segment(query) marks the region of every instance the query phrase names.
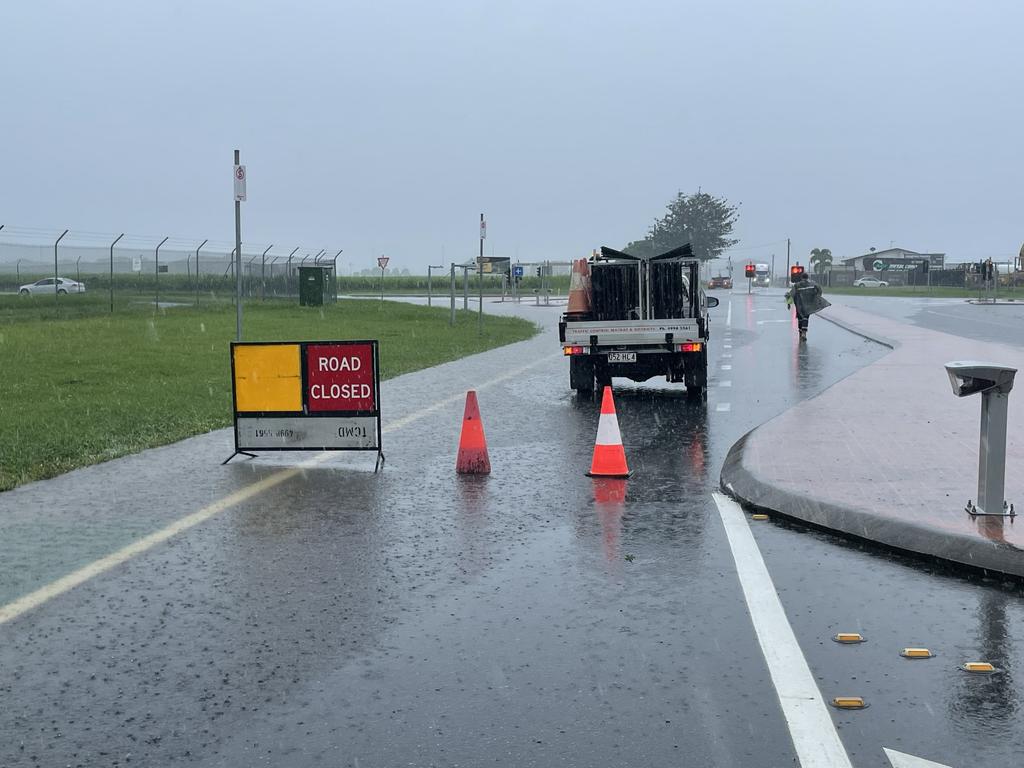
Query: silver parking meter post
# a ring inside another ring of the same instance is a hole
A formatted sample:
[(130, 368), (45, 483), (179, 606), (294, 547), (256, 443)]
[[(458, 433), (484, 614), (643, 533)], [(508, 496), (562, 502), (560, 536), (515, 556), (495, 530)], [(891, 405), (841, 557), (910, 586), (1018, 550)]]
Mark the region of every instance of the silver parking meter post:
[(973, 514), (1005, 514), (1004, 490), (1008, 409), (1008, 393), (984, 392), (982, 396), (979, 456), (978, 499), (977, 506), (980, 511)]
[(1017, 369), (990, 363), (974, 361), (956, 361), (945, 365), (954, 394), (961, 398), (980, 392), (982, 397), (979, 450), (978, 493), (976, 505), (969, 499), (965, 509), (971, 516), (1015, 516), (1014, 506), (1005, 502), (1005, 469), (1008, 414), (1008, 399)]

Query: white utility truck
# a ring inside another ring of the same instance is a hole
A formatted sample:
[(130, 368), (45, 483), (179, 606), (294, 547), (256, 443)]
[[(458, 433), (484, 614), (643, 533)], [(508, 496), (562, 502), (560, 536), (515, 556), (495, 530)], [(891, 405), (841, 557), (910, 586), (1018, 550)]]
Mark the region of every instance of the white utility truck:
[(656, 376), (665, 376), (669, 382), (684, 382), (691, 398), (706, 398), (707, 376), (707, 344), (710, 334), (708, 308), (718, 306), (718, 298), (707, 296), (701, 286), (699, 260), (693, 257), (690, 246), (686, 245), (650, 258), (633, 256), (605, 247), (589, 260), (582, 260), (575, 265), (568, 309), (559, 325), (560, 340), (570, 363), (570, 386), (582, 394), (609, 385), (615, 375), (641, 382)]

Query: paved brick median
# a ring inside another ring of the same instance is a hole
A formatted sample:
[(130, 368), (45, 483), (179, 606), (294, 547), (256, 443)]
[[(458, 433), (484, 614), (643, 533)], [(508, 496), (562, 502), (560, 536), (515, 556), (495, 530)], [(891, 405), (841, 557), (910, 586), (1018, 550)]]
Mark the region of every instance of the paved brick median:
[(722, 487), (743, 501), (783, 515), (903, 550), (1024, 578), (1024, 480), (1018, 469), (1024, 465), (1024, 380), (1010, 393), (1006, 495), (1022, 514), (1016, 519), (970, 517), (963, 510), (968, 499), (976, 500), (980, 405), (980, 396), (961, 399), (953, 396), (943, 364), (956, 359), (977, 359), (1024, 368), (1024, 350), (994, 343), (983, 343), (903, 323), (836, 304), (823, 314), (834, 322), (894, 347), (888, 355), (746, 435), (731, 451), (722, 472)]

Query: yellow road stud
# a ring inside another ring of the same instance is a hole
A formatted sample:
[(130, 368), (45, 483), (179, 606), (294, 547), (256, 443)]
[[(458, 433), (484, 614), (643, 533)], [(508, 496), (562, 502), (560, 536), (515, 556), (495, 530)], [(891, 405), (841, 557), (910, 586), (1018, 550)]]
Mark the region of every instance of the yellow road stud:
[(864, 639), (862, 635), (858, 633), (848, 632), (840, 632), (833, 636), (833, 641), (844, 644), (852, 644), (864, 642)]
[(769, 515), (762, 513), (755, 513), (751, 515), (751, 519), (761, 521), (769, 519)]
[(991, 673), (996, 671), (996, 669), (991, 663), (985, 662), (968, 662), (963, 665), (963, 670), (974, 673)]
[(864, 709), (867, 705), (862, 697), (844, 696), (842, 697), (834, 697), (831, 702), (834, 707), (841, 709)]
[(900, 651), (900, 655), (905, 658), (916, 659), (923, 659), (932, 658), (934, 655), (928, 648), (905, 648)]

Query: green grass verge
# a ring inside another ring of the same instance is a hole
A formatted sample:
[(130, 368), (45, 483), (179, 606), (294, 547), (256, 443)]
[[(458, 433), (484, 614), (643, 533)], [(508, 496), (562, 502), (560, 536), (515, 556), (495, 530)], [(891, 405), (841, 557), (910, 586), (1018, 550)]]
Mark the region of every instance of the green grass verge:
[[(899, 297), (940, 298), (970, 298), (979, 296), (977, 289), (971, 289), (947, 287), (927, 287), (893, 286), (882, 288), (834, 287), (821, 286), (824, 294), (845, 295)], [(1024, 300), (1024, 288), (1014, 288), (1000, 287), (997, 298)]]
[[(52, 297), (1, 297), (0, 305), (0, 490), (229, 425), (231, 421), (229, 343), (235, 332), (235, 307), (225, 303), (200, 308), (178, 307), (155, 313), (151, 305), (125, 303), (115, 315), (97, 316), (96, 300), (86, 296), (63, 297), (58, 309)], [(531, 337), (537, 328), (523, 319), (486, 317), (484, 335), (477, 334), (477, 312), (458, 311), (455, 327), (449, 327), (449, 310), (400, 303), (351, 300), (319, 308), (253, 303), (244, 305), (246, 340), (295, 340), (375, 338), (380, 340), (382, 378), (388, 378)]]

